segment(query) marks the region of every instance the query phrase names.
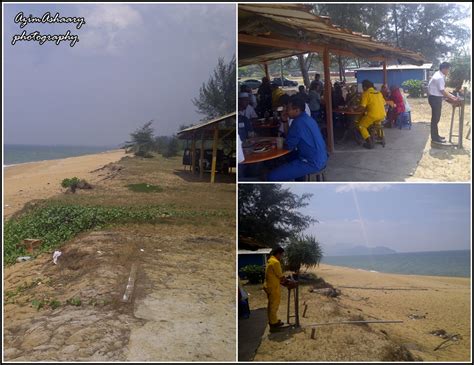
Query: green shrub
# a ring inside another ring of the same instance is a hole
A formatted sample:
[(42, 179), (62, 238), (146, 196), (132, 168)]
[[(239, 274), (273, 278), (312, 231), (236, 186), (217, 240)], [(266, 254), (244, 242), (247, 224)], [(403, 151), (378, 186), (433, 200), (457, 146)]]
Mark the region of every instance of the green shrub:
[(250, 284), (258, 284), (263, 282), (264, 281), (265, 273), (265, 268), (264, 266), (256, 265), (247, 265), (241, 269), (241, 273), (243, 273), (248, 280)]
[(61, 186), (64, 188), (68, 188), (77, 187), (80, 181), (80, 179), (76, 177), (72, 177), (74, 178), (66, 178), (62, 181)]
[(419, 97), (422, 95), (423, 89), (423, 84), (421, 80), (415, 80), (411, 79), (413, 80), (407, 80), (401, 84), (406, 90), (407, 88), (410, 97)]

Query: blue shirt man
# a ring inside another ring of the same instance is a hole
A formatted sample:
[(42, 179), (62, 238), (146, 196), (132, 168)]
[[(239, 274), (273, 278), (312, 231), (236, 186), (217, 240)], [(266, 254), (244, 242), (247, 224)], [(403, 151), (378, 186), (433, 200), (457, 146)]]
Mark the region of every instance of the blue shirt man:
[(289, 181), (301, 178), (309, 174), (318, 172), (325, 168), (327, 162), (328, 156), (325, 143), (316, 121), (310, 117), (305, 112), (305, 101), (295, 95), (290, 98), (288, 106), (288, 116), (293, 119), (286, 141), (287, 148), (295, 152), (291, 161), (270, 172), (267, 177), (269, 181)]

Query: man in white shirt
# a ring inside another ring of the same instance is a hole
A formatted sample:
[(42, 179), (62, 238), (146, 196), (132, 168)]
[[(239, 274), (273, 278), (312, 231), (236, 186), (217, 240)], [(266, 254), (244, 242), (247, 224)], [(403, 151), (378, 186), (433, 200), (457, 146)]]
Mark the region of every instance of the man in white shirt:
[(454, 101), (459, 99), (448, 93), (445, 89), (445, 79), (449, 72), (449, 69), (451, 65), (447, 62), (442, 62), (439, 67), (439, 71), (435, 72), (429, 82), (428, 87), (428, 100), (432, 111), (431, 124), (431, 137), (432, 141), (440, 143), (444, 143), (446, 138), (439, 136), (438, 129), (438, 124), (440, 120), (441, 115), (443, 96)]
[(239, 109), (239, 115), (244, 116), (250, 120), (254, 119), (259, 117), (258, 116), (254, 109), (249, 103), (250, 97), (249, 99), (249, 94), (245, 92), (241, 92), (240, 94), (239, 92), (239, 99), (238, 103)]

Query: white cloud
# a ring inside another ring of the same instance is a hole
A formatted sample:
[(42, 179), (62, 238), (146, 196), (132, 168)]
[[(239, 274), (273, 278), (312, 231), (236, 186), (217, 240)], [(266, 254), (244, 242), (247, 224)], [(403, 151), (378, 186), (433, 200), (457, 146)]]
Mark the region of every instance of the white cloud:
[(358, 183), (356, 184), (342, 184), (337, 186), (335, 191), (338, 193), (344, 193), (353, 191), (366, 192), (379, 192), (385, 190), (391, 189), (391, 185), (385, 184), (376, 183), (372, 184), (362, 184)]
[(81, 48), (86, 48), (93, 49), (110, 53), (116, 53), (135, 40), (139, 37), (143, 28), (143, 19), (139, 11), (128, 5), (122, 5), (109, 4), (105, 5), (84, 6), (84, 15), (86, 22), (84, 31), (80, 33), (80, 42)]

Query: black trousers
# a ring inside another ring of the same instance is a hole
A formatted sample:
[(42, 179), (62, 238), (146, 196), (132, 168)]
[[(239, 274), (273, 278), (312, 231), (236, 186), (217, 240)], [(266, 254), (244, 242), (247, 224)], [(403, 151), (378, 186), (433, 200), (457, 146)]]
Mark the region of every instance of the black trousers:
[(442, 104), (443, 98), (441, 97), (429, 95), (428, 100), (432, 111), (431, 124), (431, 139), (438, 139), (439, 137), (438, 128), (438, 124), (440, 120), (442, 107)]

